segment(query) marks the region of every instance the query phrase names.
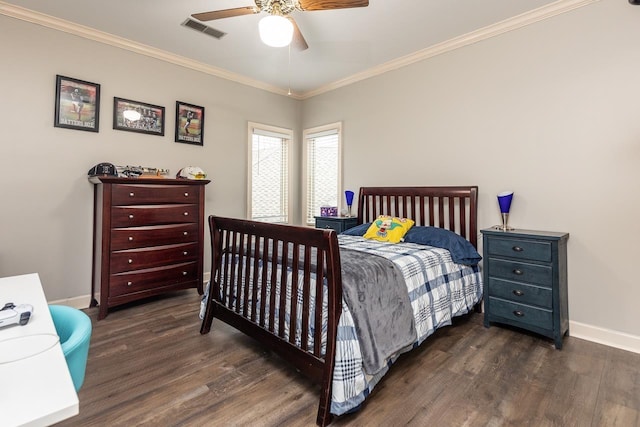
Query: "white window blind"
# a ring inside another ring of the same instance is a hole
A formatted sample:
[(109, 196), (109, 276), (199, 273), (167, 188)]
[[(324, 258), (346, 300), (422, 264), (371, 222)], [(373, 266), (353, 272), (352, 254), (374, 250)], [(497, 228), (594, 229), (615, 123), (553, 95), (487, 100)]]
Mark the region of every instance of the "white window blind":
[(305, 220), (309, 226), (315, 223), (315, 216), (320, 215), (320, 206), (337, 206), (340, 211), (341, 204), (341, 127), (340, 123), (304, 130), (305, 152), (305, 206), (304, 210)]
[(249, 178), (248, 217), (253, 220), (275, 223), (289, 223), (289, 144), (292, 138), (291, 132), (285, 129), (250, 124)]

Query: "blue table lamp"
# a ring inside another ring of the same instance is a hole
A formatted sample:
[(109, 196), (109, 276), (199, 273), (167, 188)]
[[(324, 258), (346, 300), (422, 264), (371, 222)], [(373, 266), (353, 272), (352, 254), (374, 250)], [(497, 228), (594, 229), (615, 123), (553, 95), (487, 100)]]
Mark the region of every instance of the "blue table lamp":
[(502, 226), (495, 227), (504, 231), (513, 230), (513, 228), (507, 225), (508, 221), (508, 217), (513, 196), (514, 192), (512, 191), (503, 191), (497, 195), (497, 197), (501, 213), (502, 219)]
[(347, 216), (350, 217), (352, 216), (352, 205), (354, 196), (354, 192), (349, 190), (346, 190), (345, 193), (346, 201), (348, 209), (348, 213)]

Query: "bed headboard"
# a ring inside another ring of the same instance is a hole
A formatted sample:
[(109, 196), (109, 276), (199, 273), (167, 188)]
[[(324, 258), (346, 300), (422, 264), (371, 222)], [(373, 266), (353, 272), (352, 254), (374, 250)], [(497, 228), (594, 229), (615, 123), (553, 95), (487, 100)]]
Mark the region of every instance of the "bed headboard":
[(462, 236), (477, 248), (477, 186), (454, 186), (450, 187), (360, 187), (358, 203), (358, 224), (370, 222), (376, 219), (378, 215), (388, 215), (409, 218), (415, 221), (416, 225), (431, 226), (448, 229)]

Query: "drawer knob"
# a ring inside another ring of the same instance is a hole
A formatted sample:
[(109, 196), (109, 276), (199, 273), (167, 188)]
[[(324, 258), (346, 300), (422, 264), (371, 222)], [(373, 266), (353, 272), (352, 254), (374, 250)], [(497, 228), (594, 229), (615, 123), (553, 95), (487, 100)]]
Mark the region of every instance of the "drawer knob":
[(130, 197), (134, 197), (135, 196), (134, 192), (130, 192), (129, 195)]
[(186, 231), (182, 233), (184, 234), (182, 235), (187, 236), (188, 234), (188, 232)]
[(188, 273), (185, 271), (182, 272), (183, 276), (186, 276)]
[(513, 290), (512, 292), (514, 295), (519, 297), (524, 295), (524, 292), (520, 290)]
[(520, 317), (524, 317), (525, 314), (523, 312), (518, 310), (514, 310), (513, 313), (515, 316)]
[(128, 239), (129, 241), (133, 241), (133, 237), (131, 236), (129, 236)]
[(188, 191), (187, 193), (186, 191), (184, 194), (185, 197), (188, 197), (189, 195)]
[(190, 214), (188, 212), (183, 212), (185, 213), (182, 215), (187, 216)]
[(187, 250), (186, 252), (185, 250), (183, 253), (184, 256), (187, 256), (188, 254)]
[(331, 226), (327, 225), (326, 224), (325, 229), (331, 229)]
[(129, 219), (133, 219), (134, 217), (133, 213), (132, 215), (131, 213), (129, 216)]
[(132, 259), (128, 259), (128, 263), (131, 264), (133, 263), (133, 260)]
[(522, 270), (518, 269), (514, 269), (513, 272), (516, 275), (523, 275), (524, 272)]
[(131, 286), (132, 284), (131, 280), (130, 282), (129, 280), (127, 283), (127, 286)]
[(513, 251), (518, 252), (522, 252), (525, 250), (521, 247), (517, 246), (513, 246), (512, 249)]

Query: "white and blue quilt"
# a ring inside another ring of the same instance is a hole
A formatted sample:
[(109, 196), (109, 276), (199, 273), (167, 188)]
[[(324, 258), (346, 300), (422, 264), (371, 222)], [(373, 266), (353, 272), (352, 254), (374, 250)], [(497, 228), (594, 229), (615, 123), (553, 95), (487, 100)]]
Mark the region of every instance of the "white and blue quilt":
[[(357, 335), (352, 313), (343, 298), (341, 318), (338, 325), (335, 362), (332, 387), (331, 413), (341, 415), (354, 410), (363, 402), (400, 354), (409, 350), (420, 344), (438, 328), (451, 324), (452, 318), (469, 312), (482, 298), (482, 279), (478, 265), (468, 266), (453, 262), (449, 250), (413, 243), (402, 243), (394, 244), (365, 239), (359, 236), (338, 235), (340, 247), (382, 257), (391, 261), (402, 273), (405, 280), (414, 319), (417, 340), (389, 357), (388, 361), (381, 370), (371, 375), (365, 372), (361, 348)], [(326, 348), (326, 310), (323, 310), (322, 348)], [(207, 287), (201, 308), (200, 317), (203, 317), (208, 291)], [(289, 317), (286, 313), (285, 336), (289, 335)], [(299, 344), (299, 326), (302, 319), (297, 319), (296, 343)], [(313, 342), (313, 324), (307, 336), (311, 346)], [(291, 275), (289, 275), (285, 293), (290, 294)], [(310, 301), (310, 311), (314, 310), (315, 301)], [(242, 296), (235, 296), (242, 302)], [(326, 300), (322, 304), (326, 309)], [(279, 293), (280, 285), (275, 292)], [(299, 316), (302, 310), (297, 309)], [(270, 271), (266, 277), (271, 277)], [(276, 277), (281, 277), (279, 271)], [(276, 323), (278, 318), (276, 311)]]

